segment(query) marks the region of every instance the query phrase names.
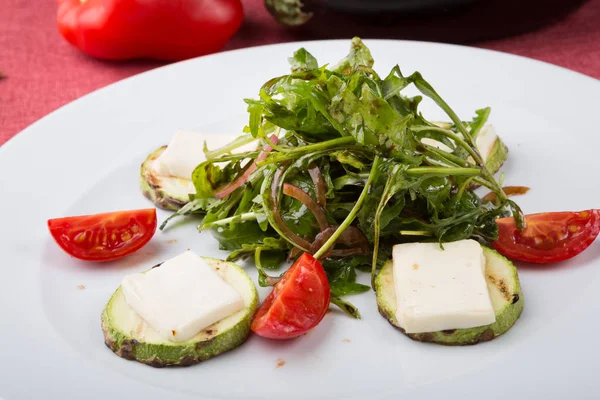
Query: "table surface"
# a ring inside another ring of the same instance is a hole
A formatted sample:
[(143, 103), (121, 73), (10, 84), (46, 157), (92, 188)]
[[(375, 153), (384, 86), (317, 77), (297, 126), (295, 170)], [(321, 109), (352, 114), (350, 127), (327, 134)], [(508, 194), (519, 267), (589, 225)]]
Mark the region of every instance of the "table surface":
[[(92, 91), (129, 76), (163, 65), (154, 61), (107, 62), (93, 59), (84, 55), (64, 41), (58, 32), (55, 25), (56, 2), (48, 0), (33, 3), (29, 0), (3, 0), (0, 16), (0, 70), (6, 77), (0, 80), (0, 146), (30, 124), (63, 105)], [(476, 4), (468, 11), (447, 11), (434, 16), (411, 16), (404, 27), (392, 27), (386, 31), (378, 28), (356, 28), (363, 37), (386, 37), (446, 41), (502, 51), (537, 59), (565, 67), (600, 79), (600, 0), (561, 2), (561, 9), (552, 9), (552, 2), (537, 0), (485, 0)], [(348, 37), (354, 34), (342, 29), (353, 25), (343, 21), (333, 29), (325, 24), (312, 24), (313, 28), (289, 29), (278, 25), (265, 10), (261, 0), (242, 0), (245, 11), (245, 24), (226, 46), (224, 50), (288, 41)], [(490, 38), (525, 30), (529, 32), (494, 39)], [(330, 18), (328, 14), (318, 14), (314, 20)]]

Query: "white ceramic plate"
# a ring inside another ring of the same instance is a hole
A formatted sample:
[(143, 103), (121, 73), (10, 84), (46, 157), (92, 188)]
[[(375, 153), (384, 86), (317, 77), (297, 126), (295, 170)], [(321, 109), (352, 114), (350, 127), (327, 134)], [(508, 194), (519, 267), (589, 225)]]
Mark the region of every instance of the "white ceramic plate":
[[(254, 337), (237, 350), (190, 368), (156, 369), (119, 358), (104, 346), (100, 323), (100, 311), (124, 275), (145, 269), (190, 247), (203, 255), (226, 257), (209, 234), (198, 235), (192, 222), (158, 234), (138, 254), (112, 264), (91, 264), (71, 259), (54, 244), (46, 228), (47, 218), (152, 206), (137, 189), (138, 167), (148, 153), (169, 140), (176, 129), (194, 129), (214, 133), (238, 133), (246, 122), (244, 97), (253, 97), (264, 80), (287, 72), (286, 58), (303, 45), (322, 62), (335, 62), (346, 54), (350, 41), (323, 41), (269, 46), (223, 53), (164, 67), (109, 86), (68, 105), (32, 125), (0, 149), (0, 197), (2, 204), (0, 299), (0, 396), (8, 400), (40, 398), (55, 399), (273, 399), (524, 398), (533, 399), (596, 398), (600, 392), (598, 343), (600, 299), (600, 240), (578, 258), (553, 267), (519, 269), (527, 306), (521, 318), (507, 334), (491, 342), (469, 347), (452, 348), (413, 342), (392, 328), (377, 312), (372, 292), (351, 298), (364, 315), (360, 322), (332, 312), (314, 331), (295, 341), (276, 342)], [(527, 213), (557, 210), (577, 210), (600, 206), (597, 115), (600, 102), (600, 82), (542, 62), (479, 49), (429, 43), (369, 40), (378, 70), (385, 74), (396, 62), (408, 73), (418, 69), (465, 120), (479, 107), (492, 106), (491, 120), (511, 150), (505, 167), (506, 183), (531, 186), (530, 194), (517, 199)]]

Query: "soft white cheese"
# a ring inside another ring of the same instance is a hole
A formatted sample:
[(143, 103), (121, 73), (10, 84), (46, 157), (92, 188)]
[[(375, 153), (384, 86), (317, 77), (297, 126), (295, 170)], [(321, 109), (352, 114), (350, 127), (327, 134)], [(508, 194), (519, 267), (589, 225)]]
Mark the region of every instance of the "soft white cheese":
[(244, 301), (238, 292), (226, 282), (197, 254), (189, 250), (167, 261), (160, 266), (142, 274), (136, 274), (125, 277), (121, 285), (125, 298), (130, 307), (156, 331), (166, 339), (176, 342), (184, 341), (193, 337), (203, 329), (231, 315), (244, 307)]
[[(206, 160), (204, 152), (204, 141), (210, 150), (214, 150), (223, 146), (229, 143), (238, 137), (234, 135), (227, 135), (205, 134), (196, 132), (178, 131), (162, 154), (154, 161), (153, 168), (156, 174), (160, 176), (176, 177), (190, 180), (194, 170), (198, 165)], [(255, 150), (257, 146), (256, 141), (240, 147), (232, 153), (236, 153)]]
[(489, 295), (484, 274), (485, 268), (485, 259), (480, 244), (473, 240), (464, 240), (445, 244), (443, 251), (437, 243), (411, 243), (395, 245), (393, 249), (393, 266), (395, 290), (397, 301), (397, 310), (396, 317), (401, 327), (408, 333), (434, 332), (442, 330), (468, 328), (486, 325), (495, 322), (495, 316)]
[(484, 162), (485, 163), (491, 154), (495, 143), (498, 137), (493, 126), (491, 125), (485, 125), (481, 130), (478, 135), (475, 142), (476, 146), (480, 152), (481, 155)]

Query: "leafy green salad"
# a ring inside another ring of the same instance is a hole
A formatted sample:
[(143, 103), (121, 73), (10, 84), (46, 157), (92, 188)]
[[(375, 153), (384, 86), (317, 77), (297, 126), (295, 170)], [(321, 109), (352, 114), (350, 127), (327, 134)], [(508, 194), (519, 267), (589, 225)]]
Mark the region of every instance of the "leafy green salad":
[[(357, 270), (374, 274), (391, 256), (392, 245), (408, 242), (449, 242), (470, 238), (486, 243), (496, 240), (498, 233), (497, 218), (512, 215), (521, 227), (523, 218), (520, 208), (503, 192), (502, 183), (493, 177), (506, 157), (506, 147), (497, 137), (484, 152), (477, 144), (487, 125), (490, 108), (477, 109), (472, 120), (462, 120), (418, 71), (405, 76), (398, 65), (381, 77), (373, 68), (374, 61), (369, 50), (359, 38), (354, 38), (348, 55), (335, 65), (322, 65), (304, 48), (297, 50), (290, 59), (291, 73), (268, 80), (260, 89), (256, 98), (247, 100), (249, 119), (243, 135), (221, 148), (205, 150), (206, 160), (195, 168), (192, 177), (195, 193), (189, 195), (189, 200), (161, 225), (162, 230), (173, 217), (194, 214), (203, 216), (198, 230), (211, 232), (221, 248), (230, 252), (227, 261), (249, 259), (255, 262), (261, 287), (273, 285), (279, 279), (270, 271), (308, 251), (320, 260), (327, 274), (331, 291), (331, 301), (352, 317), (360, 318), (359, 311), (343, 297), (366, 291), (371, 287), (356, 282)], [(448, 122), (430, 121), (418, 110), (424, 98), (432, 100), (448, 117)], [(483, 200), (473, 190), (481, 185), (495, 194), (493, 201)], [(254, 151), (233, 152), (257, 139), (261, 142)], [(410, 98), (402, 93), (412, 85), (422, 94)]]

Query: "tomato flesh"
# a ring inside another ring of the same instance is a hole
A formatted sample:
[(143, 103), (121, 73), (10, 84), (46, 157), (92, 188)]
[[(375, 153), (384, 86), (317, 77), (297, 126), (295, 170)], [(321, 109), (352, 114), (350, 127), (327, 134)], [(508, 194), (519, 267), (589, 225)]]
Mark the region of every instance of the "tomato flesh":
[(258, 310), (251, 324), (252, 331), (261, 336), (274, 339), (288, 339), (302, 335), (317, 325), (324, 317), (328, 309), (330, 297), (330, 289), (326, 274), (320, 263), (311, 255), (304, 253), (292, 266), (275, 286)]
[(48, 227), (57, 244), (68, 254), (79, 259), (89, 261), (109, 261), (124, 257), (143, 247), (152, 237), (156, 230), (157, 224), (156, 209), (142, 209), (140, 210), (121, 211), (89, 215), (67, 217), (48, 220)]
[(525, 217), (526, 228), (520, 233), (512, 217), (502, 218), (496, 220), (499, 229), (498, 239), (491, 245), (502, 254), (512, 259), (536, 263), (546, 263), (562, 261), (573, 257), (579, 254), (592, 244), (600, 232), (600, 210), (588, 210), (579, 212), (556, 212), (532, 214)]

